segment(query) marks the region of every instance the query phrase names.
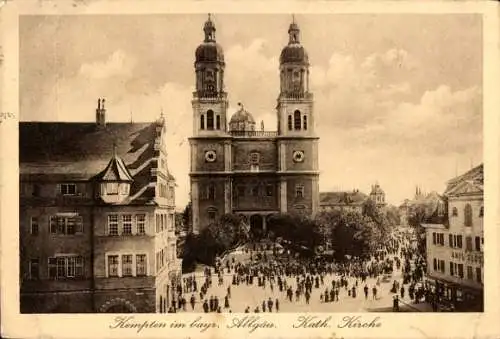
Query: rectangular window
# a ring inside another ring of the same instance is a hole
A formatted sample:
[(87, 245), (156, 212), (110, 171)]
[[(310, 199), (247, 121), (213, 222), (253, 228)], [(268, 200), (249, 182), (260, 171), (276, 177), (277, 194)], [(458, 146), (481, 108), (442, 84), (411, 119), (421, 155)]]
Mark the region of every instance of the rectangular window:
[(119, 184), (117, 183), (107, 183), (106, 186), (106, 194), (111, 195), (116, 195), (118, 194)]
[(68, 217), (60, 216), (50, 216), (49, 223), (50, 233), (54, 234), (65, 235), (73, 235), (77, 233), (83, 233), (83, 217), (79, 216)]
[(440, 268), (442, 273), (446, 272), (445, 271), (445, 264), (444, 260), (440, 260)]
[(145, 230), (146, 216), (145, 214), (139, 214), (137, 215), (136, 216), (137, 234), (142, 235), (146, 234)]
[(108, 258), (108, 276), (111, 277), (118, 277), (119, 257), (118, 255), (109, 255)]
[(468, 251), (472, 251), (472, 237), (466, 237), (466, 250)]
[(454, 267), (453, 262), (450, 261), (449, 265), (450, 269), (450, 275), (452, 276), (454, 275), (454, 271), (453, 269)]
[(475, 249), (476, 251), (480, 251), (481, 249), (481, 238), (476, 236), (475, 239)]
[(440, 235), (440, 245), (443, 246), (444, 246), (444, 235), (442, 232)]
[(144, 254), (138, 254), (140, 255), (136, 255), (136, 276), (146, 276), (146, 255)]
[(76, 185), (74, 184), (60, 184), (60, 193), (63, 195), (75, 195), (76, 193)]
[(57, 274), (57, 278), (64, 278), (67, 272), (66, 259), (65, 257), (57, 257), (56, 260)]
[(131, 235), (132, 233), (132, 215), (128, 214), (124, 215), (122, 215), (122, 235)]
[(132, 255), (122, 255), (122, 276), (132, 276), (132, 263), (133, 263), (132, 259)]
[(457, 238), (457, 246), (458, 248), (462, 248), (462, 235), (458, 235)]
[(453, 248), (454, 247), (453, 244), (453, 235), (451, 234), (449, 234), (449, 247)]
[(437, 264), (437, 260), (435, 257), (433, 260), (433, 269), (436, 271), (438, 269)]
[(30, 226), (31, 234), (34, 235), (38, 235), (39, 231), (39, 228), (38, 217), (31, 217), (31, 228)]
[(108, 235), (113, 236), (117, 236), (118, 234), (118, 215), (112, 214), (114, 215), (108, 215)]
[(434, 246), (437, 242), (436, 233), (434, 232), (432, 234), (433, 242)]
[(296, 185), (295, 190), (295, 194), (296, 198), (303, 198), (304, 196), (304, 186), (302, 185)]
[(473, 270), (471, 266), (467, 266), (467, 279), (469, 280), (473, 280)]
[(33, 280), (38, 280), (39, 278), (39, 259), (31, 259), (29, 263), (29, 278)]
[(70, 235), (83, 232), (83, 218), (80, 216), (75, 216), (77, 217), (72, 217), (66, 218), (66, 234), (70, 234)]
[(458, 264), (458, 276), (463, 279), (464, 277), (464, 265), (462, 264)]
[(481, 275), (482, 271), (481, 273), (481, 269), (482, 268), (478, 267), (476, 269), (476, 279), (478, 283), (482, 283), (482, 279)]
[(48, 258), (49, 278), (54, 279), (72, 278), (76, 278), (83, 277), (83, 257), (79, 256), (59, 256), (55, 257)]

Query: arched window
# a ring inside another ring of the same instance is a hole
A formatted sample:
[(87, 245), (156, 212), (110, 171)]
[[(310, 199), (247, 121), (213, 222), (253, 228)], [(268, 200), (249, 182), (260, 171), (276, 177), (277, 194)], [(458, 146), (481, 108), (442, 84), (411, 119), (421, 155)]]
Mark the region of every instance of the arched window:
[(464, 225), (469, 227), (472, 226), (472, 208), (470, 204), (466, 204), (464, 210)]
[(205, 119), (204, 115), (201, 115), (200, 118), (200, 129), (203, 130), (205, 129)]
[(217, 215), (217, 209), (212, 207), (207, 210), (209, 222), (211, 223), (215, 222)]
[(216, 129), (219, 130), (221, 129), (221, 122), (220, 115), (217, 115), (216, 118)]
[(207, 113), (207, 130), (213, 130), (214, 128), (214, 112), (212, 110), (208, 110)]
[(292, 116), (290, 115), (288, 115), (288, 130), (292, 130), (293, 125), (292, 122)]
[(484, 215), (484, 207), (482, 206), (481, 205), (479, 213), (479, 217), (483, 217)]
[(303, 117), (303, 129), (306, 130), (307, 130), (307, 117), (305, 114)]
[(452, 212), (452, 216), (458, 216), (458, 209), (455, 207), (453, 207)]
[(301, 128), (301, 115), (300, 111), (296, 110), (294, 113), (294, 129), (296, 130), (300, 130)]

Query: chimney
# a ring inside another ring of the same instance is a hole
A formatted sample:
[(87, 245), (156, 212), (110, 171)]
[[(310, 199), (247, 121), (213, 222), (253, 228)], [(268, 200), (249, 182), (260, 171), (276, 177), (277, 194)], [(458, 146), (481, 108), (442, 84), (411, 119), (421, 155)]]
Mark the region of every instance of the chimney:
[(98, 101), (98, 103), (96, 111), (96, 124), (103, 127), (106, 125), (105, 112), (106, 112), (105, 107), (105, 99), (103, 98), (99, 98)]

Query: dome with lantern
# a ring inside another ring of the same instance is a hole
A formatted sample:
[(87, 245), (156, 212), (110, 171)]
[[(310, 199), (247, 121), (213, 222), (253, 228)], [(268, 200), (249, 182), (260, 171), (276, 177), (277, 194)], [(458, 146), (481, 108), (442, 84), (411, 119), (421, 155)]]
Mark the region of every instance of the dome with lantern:
[(204, 25), (204, 31), (205, 37), (204, 42), (197, 47), (195, 54), (196, 62), (224, 62), (224, 56), (222, 47), (216, 42), (215, 35), (216, 29), (214, 24), (211, 19), (210, 14), (208, 18)]
[(280, 57), (280, 63), (299, 63), (308, 64), (309, 62), (307, 51), (305, 49), (300, 43), (299, 34), (300, 36), (300, 30), (298, 24), (293, 21), (290, 25), (288, 30), (289, 36), (289, 43), (282, 50)]
[(238, 103), (240, 107), (238, 111), (233, 114), (230, 120), (229, 125), (231, 131), (255, 131), (255, 121), (251, 113), (245, 110), (242, 104)]

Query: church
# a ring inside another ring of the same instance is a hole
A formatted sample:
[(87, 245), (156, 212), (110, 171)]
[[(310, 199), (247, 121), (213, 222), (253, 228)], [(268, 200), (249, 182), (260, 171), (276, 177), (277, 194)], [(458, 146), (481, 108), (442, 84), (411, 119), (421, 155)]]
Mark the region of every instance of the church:
[(203, 26), (204, 40), (196, 49), (194, 66), (196, 82), (192, 100), (193, 114), (193, 134), (190, 140), (190, 176), (193, 231), (198, 232), (224, 214), (238, 214), (244, 216), (252, 230), (265, 231), (267, 218), (275, 213), (294, 213), (312, 215), (317, 212), (319, 205), (318, 137), (315, 132), (315, 118), (313, 110), (313, 95), (309, 89), (309, 61), (307, 52), (300, 42), (300, 29), (294, 19), (288, 28), (288, 44), (284, 46), (281, 52), (279, 65), (280, 85), (276, 108), (277, 120), (276, 131), (264, 130), (263, 125), (257, 127), (254, 117), (241, 103), (237, 112), (228, 112), (228, 93), (224, 85), (225, 65), (223, 48), (216, 40), (216, 28), (210, 16)]

